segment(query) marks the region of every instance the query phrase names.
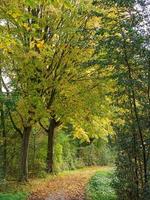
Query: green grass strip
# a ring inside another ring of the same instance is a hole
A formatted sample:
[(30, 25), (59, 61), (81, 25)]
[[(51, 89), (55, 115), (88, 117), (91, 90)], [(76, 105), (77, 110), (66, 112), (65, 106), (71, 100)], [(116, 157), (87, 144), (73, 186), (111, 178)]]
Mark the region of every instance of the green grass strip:
[(28, 193), (23, 193), (19, 192), (21, 193), (17, 192), (19, 193), (0, 193), (0, 200), (26, 200), (28, 195), (26, 194)]
[(114, 191), (112, 187), (111, 186), (112, 174), (111, 174), (108, 172), (97, 172), (90, 180), (87, 186), (86, 191), (86, 200), (115, 200), (117, 199)]

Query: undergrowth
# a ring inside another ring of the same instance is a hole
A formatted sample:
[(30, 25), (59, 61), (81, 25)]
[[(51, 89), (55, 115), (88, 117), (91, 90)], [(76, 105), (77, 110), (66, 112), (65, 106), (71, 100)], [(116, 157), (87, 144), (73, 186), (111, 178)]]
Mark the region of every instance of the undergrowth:
[(111, 186), (111, 180), (112, 175), (108, 172), (97, 172), (90, 180), (86, 188), (86, 200), (116, 200), (116, 196), (114, 191), (112, 187)]
[(2, 193), (0, 195), (0, 200), (26, 200), (28, 195), (27, 193), (17, 192), (19, 193), (6, 193), (8, 194)]

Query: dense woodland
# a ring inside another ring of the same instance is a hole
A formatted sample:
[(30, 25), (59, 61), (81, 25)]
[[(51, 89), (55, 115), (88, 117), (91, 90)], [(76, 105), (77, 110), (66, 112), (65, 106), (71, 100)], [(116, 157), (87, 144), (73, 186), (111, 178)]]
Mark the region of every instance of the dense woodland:
[(150, 24), (148, 10), (150, 1), (142, 0), (28, 0), (0, 0), (0, 185), (13, 180), (27, 182), (32, 178), (41, 177), (46, 177), (48, 173), (55, 174), (62, 171), (76, 169), (88, 166), (95, 166), (112, 165), (116, 167), (112, 184), (119, 200), (148, 200), (150, 196), (150, 71), (149, 28)]

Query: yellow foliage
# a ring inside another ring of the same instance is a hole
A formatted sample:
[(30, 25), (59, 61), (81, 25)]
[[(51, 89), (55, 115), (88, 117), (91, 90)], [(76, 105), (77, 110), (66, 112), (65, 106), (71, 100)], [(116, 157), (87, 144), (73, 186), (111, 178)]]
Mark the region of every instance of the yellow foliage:
[(34, 47), (37, 46), (37, 48), (42, 49), (44, 46), (44, 40), (40, 41), (42, 40), (36, 40), (36, 39), (30, 42), (30, 49), (36, 48)]
[(89, 138), (87, 134), (81, 127), (77, 126), (76, 125), (74, 132), (74, 137), (80, 139), (81, 139), (87, 142), (90, 142)]
[(37, 47), (40, 49), (44, 47), (44, 40), (40, 41), (37, 42)]
[(31, 41), (30, 44), (30, 49), (33, 49), (35, 46), (35, 41)]
[(32, 28), (30, 28), (28, 23), (23, 23), (22, 27), (23, 26), (28, 32), (30, 29)]

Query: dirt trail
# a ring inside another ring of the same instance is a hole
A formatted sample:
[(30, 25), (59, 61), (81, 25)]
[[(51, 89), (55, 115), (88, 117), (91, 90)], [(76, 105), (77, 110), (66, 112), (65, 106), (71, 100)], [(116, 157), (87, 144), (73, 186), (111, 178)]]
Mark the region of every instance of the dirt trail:
[(103, 167), (101, 168), (87, 168), (83, 170), (76, 171), (57, 176), (43, 184), (39, 185), (37, 189), (32, 192), (28, 200), (85, 200), (85, 187), (88, 181), (92, 175), (98, 171), (102, 170), (103, 171), (108, 170), (108, 168)]

